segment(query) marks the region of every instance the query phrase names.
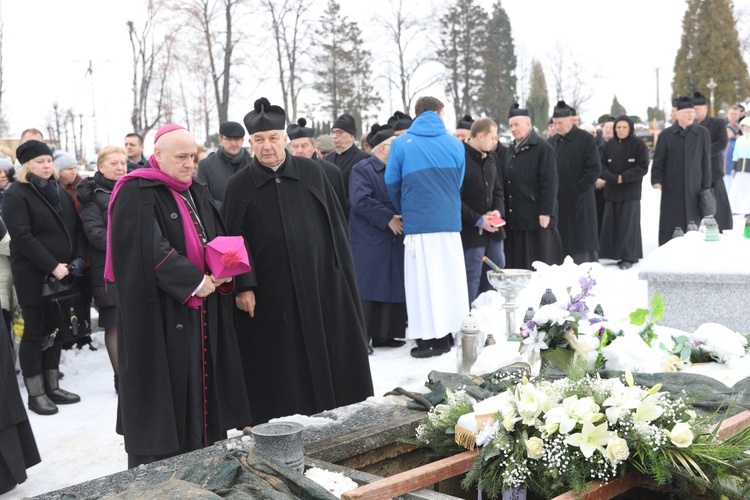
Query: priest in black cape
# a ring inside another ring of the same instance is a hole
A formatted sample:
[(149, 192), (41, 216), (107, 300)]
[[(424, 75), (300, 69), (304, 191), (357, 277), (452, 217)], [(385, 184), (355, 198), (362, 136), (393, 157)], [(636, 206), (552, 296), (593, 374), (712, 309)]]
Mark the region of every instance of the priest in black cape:
[(205, 262), (205, 244), (226, 232), (213, 199), (204, 183), (192, 178), (193, 159), (196, 153), (195, 138), (181, 126), (170, 124), (157, 131), (149, 168), (138, 169), (120, 179), (113, 190), (109, 208), (109, 229), (105, 278), (117, 282), (118, 296), (117, 308), (119, 375), (119, 404), (117, 432), (123, 434), (129, 468), (208, 446), (226, 437), (226, 430), (248, 425), (251, 419), (232, 316), (234, 280), (213, 278)]
[(346, 221), (335, 193), (318, 162), (286, 153), (285, 111), (261, 97), (244, 119), (255, 157), (250, 166), (230, 178), (222, 210), (230, 233), (244, 236), (253, 269), (236, 279), (237, 307), (236, 324), (254, 425), (275, 417), (296, 414), (308, 415), (362, 401), (373, 394), (368, 357), (365, 325), (355, 275)]
[(559, 186), (557, 194), (559, 209), (558, 229), (563, 246), (564, 255), (570, 255), (576, 264), (598, 261), (598, 235), (595, 193), (595, 183), (601, 173), (601, 165), (596, 141), (593, 136), (577, 127), (573, 122), (574, 110), (563, 101), (558, 101), (553, 113), (553, 120), (557, 133), (554, 137), (553, 144), (556, 156)]
[(320, 164), (328, 180), (331, 184), (341, 205), (344, 214), (348, 217), (349, 211), (349, 205), (347, 199), (347, 189), (345, 189), (342, 174), (339, 168), (332, 163), (320, 157), (316, 152), (315, 129), (311, 127), (307, 127), (307, 122), (305, 118), (299, 118), (297, 123), (291, 124), (287, 127), (287, 135), (290, 142), (289, 149), (293, 156), (299, 156), (315, 160)]
[(727, 145), (728, 139), (725, 121), (708, 115), (708, 108), (705, 96), (699, 92), (693, 92), (693, 102), (696, 115), (696, 122), (708, 130), (710, 134), (711, 146), (711, 165), (712, 179), (711, 186), (714, 190), (716, 205), (716, 211), (715, 218), (721, 231), (733, 229), (733, 221), (732, 212), (724, 179), (725, 172), (724, 167), (724, 155)]
[(651, 183), (653, 188), (661, 190), (659, 229), (659, 246), (663, 245), (669, 241), (676, 227), (686, 228), (690, 220), (699, 223), (706, 214), (701, 212), (699, 198), (701, 191), (710, 187), (711, 181), (711, 156), (710, 135), (707, 129), (695, 123), (695, 110), (691, 97), (682, 96), (676, 103), (676, 119), (670, 127), (662, 131), (656, 145), (651, 170)]
[(356, 146), (357, 127), (354, 118), (349, 114), (341, 114), (334, 122), (332, 128), (332, 133), (335, 150), (325, 156), (325, 160), (335, 164), (341, 171), (345, 189), (348, 200), (349, 184), (349, 179), (353, 166), (360, 161), (369, 157), (371, 155)]

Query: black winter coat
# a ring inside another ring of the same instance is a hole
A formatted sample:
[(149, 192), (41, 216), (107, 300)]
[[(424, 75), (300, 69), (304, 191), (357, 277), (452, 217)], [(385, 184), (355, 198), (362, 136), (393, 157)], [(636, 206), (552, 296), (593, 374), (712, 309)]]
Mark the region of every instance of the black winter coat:
[(330, 162), (325, 160), (315, 153), (312, 159), (316, 161), (321, 165), (328, 180), (332, 186), (343, 211), (344, 215), (348, 218), (349, 214), (349, 205), (347, 197), (349, 189), (344, 186), (343, 177), (341, 171), (337, 166)]
[(41, 306), (42, 287), (46, 276), (50, 275), (59, 263), (69, 264), (75, 258), (86, 259), (87, 247), (80, 220), (73, 199), (65, 189), (59, 188), (62, 212), (58, 213), (42, 195), (36, 187), (27, 182), (16, 182), (5, 191), (3, 202), (4, 219), (11, 237), (10, 247), (12, 256), (11, 267), (20, 305)]
[(352, 145), (349, 149), (340, 154), (333, 151), (326, 155), (324, 159), (329, 162), (337, 166), (341, 171), (347, 199), (348, 201), (349, 183), (349, 179), (353, 166), (360, 161), (371, 156), (370, 154), (360, 149), (356, 145)]
[(496, 210), (504, 216), (503, 182), (498, 170), (499, 158), (493, 150), (483, 158), (481, 152), (465, 142), (463, 143), (466, 153), (466, 168), (463, 183), (461, 189), (461, 208), (462, 226), (461, 237), (464, 248), (486, 247), (490, 238), (497, 240), (505, 239), (505, 232), (501, 226), (495, 234), (483, 230), (481, 235), (476, 223), (485, 213)]
[(707, 117), (699, 124), (708, 129), (710, 134), (711, 148), (711, 164), (712, 184), (716, 201), (716, 211), (715, 218), (721, 230), (732, 229), (733, 225), (732, 211), (730, 205), (726, 188), (723, 179), (725, 174), (724, 167), (724, 155), (728, 140), (727, 129), (724, 121), (713, 117)]
[(597, 217), (594, 185), (601, 172), (601, 165), (596, 140), (591, 134), (574, 126), (567, 134), (554, 136), (554, 142), (558, 171), (559, 187), (558, 192), (559, 214), (558, 228), (563, 245), (564, 254), (570, 255), (598, 251), (598, 240)]
[(651, 184), (662, 184), (659, 231), (667, 236), (660, 238), (660, 244), (665, 243), (676, 227), (685, 228), (690, 220), (699, 222), (704, 215), (700, 212), (698, 198), (701, 190), (711, 186), (710, 134), (708, 130), (696, 123), (684, 130), (676, 122), (660, 134), (654, 153), (651, 176)]
[[(135, 178), (122, 186), (114, 205), (111, 223), (112, 262), (115, 280), (118, 286), (117, 310), (119, 373), (120, 386), (117, 432), (125, 435), (125, 452), (137, 455), (163, 455), (178, 452), (182, 447), (186, 418), (188, 372), (202, 367), (188, 367), (188, 334), (192, 336), (200, 326), (191, 321), (190, 310), (184, 303), (201, 282), (205, 273), (187, 260), (184, 231), (177, 204), (169, 189), (161, 182)], [(209, 295), (204, 302), (208, 318), (203, 328), (207, 336), (210, 373), (207, 379), (209, 399), (208, 409), (209, 429), (227, 430), (247, 425), (251, 420), (237, 341), (233, 326), (234, 298), (221, 289)], [(190, 190), (209, 240), (226, 233), (214, 201), (205, 185), (194, 179)]]
[[(604, 200), (613, 202), (631, 200), (640, 200), (642, 191), (642, 180), (648, 170), (649, 159), (647, 146), (641, 139), (635, 136), (633, 124), (629, 122), (631, 133), (626, 139), (612, 138), (606, 143), (602, 159), (603, 170), (600, 177), (607, 182), (603, 190)], [(622, 184), (618, 184), (618, 178), (622, 174)]]
[(558, 209), (557, 195), (558, 187), (558, 174), (554, 150), (548, 141), (541, 138), (533, 129), (518, 152), (513, 144), (509, 147), (504, 172), (506, 218), (507, 222), (505, 227), (509, 230), (522, 231), (534, 231), (542, 229), (539, 223), (539, 215), (550, 215), (549, 229), (557, 227)]
[(224, 198), (228, 181), (231, 176), (241, 169), (247, 167), (252, 161), (252, 156), (243, 148), (237, 156), (231, 159), (220, 146), (219, 150), (200, 161), (197, 176), (207, 187), (218, 206), (220, 208)]
[(101, 173), (97, 172), (94, 177), (86, 178), (76, 187), (77, 195), (82, 207), (81, 215), (83, 231), (89, 243), (89, 253), (91, 261), (91, 280), (93, 296), (97, 307), (104, 307), (115, 306), (117, 298), (116, 285), (110, 282), (105, 285), (104, 272), (106, 253), (108, 217), (108, 208), (112, 190), (103, 180)]

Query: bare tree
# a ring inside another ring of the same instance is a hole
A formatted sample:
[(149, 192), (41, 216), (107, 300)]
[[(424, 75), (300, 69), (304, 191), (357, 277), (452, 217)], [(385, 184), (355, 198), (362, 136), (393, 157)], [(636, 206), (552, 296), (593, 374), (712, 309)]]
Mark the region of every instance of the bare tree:
[(144, 136), (161, 121), (164, 116), (167, 104), (166, 99), (168, 93), (166, 83), (166, 79), (171, 61), (174, 36), (168, 34), (157, 44), (155, 29), (159, 21), (159, 5), (153, 0), (149, 0), (147, 6), (147, 14), (143, 27), (139, 32), (132, 21), (127, 22), (128, 31), (132, 49), (133, 63), (133, 80), (132, 84), (133, 98), (133, 108), (131, 116), (131, 122), (133, 131)]
[(594, 95), (595, 81), (600, 77), (597, 73), (583, 66), (578, 58), (562, 45), (558, 39), (553, 52), (549, 58), (550, 68), (557, 100), (565, 100), (567, 104), (580, 112), (583, 107)]
[(3, 55), (4, 24), (0, 15), (0, 136), (5, 136), (8, 132), (8, 125), (3, 106), (3, 95), (5, 91), (4, 78)]
[(433, 55), (422, 48), (428, 40), (429, 25), (425, 23), (424, 19), (417, 17), (413, 11), (409, 12), (405, 9), (404, 0), (390, 0), (391, 11), (388, 17), (378, 16), (377, 21), (385, 30), (389, 41), (395, 49), (398, 68), (396, 72), (388, 71), (387, 78), (391, 85), (398, 89), (403, 110), (408, 113), (414, 98), (420, 93), (440, 80), (440, 75), (436, 75), (419, 82), (416, 76), (420, 69), (433, 60)]
[[(172, 8), (184, 14), (187, 18), (187, 26), (191, 27), (200, 32), (205, 51), (204, 57), (208, 61), (218, 117), (220, 123), (228, 120), (228, 111), (230, 95), (231, 72), (233, 64), (238, 63), (234, 54), (238, 41), (238, 36), (234, 31), (240, 17), (239, 7), (247, 3), (247, 0), (177, 0)], [(191, 48), (195, 50), (203, 45), (192, 43)]]

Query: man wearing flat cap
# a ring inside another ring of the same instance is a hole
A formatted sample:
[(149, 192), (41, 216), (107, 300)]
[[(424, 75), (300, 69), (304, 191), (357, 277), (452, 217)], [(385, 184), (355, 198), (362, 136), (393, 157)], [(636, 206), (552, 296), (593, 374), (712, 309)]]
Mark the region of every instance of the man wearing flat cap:
[(197, 177), (205, 183), (220, 208), (221, 207), (229, 178), (241, 169), (249, 165), (252, 159), (250, 154), (243, 147), (245, 132), (243, 126), (237, 122), (229, 121), (220, 124), (218, 140), (219, 146), (217, 152), (200, 161)]
[(721, 231), (732, 229), (733, 225), (732, 212), (724, 179), (724, 160), (723, 156), (728, 142), (727, 130), (725, 121), (708, 115), (708, 108), (705, 96), (699, 92), (693, 92), (693, 102), (696, 116), (695, 121), (709, 131), (711, 143), (711, 152), (712, 186), (716, 203), (716, 211), (715, 218)]
[(307, 121), (303, 118), (299, 118), (296, 124), (290, 124), (287, 128), (287, 135), (289, 139), (289, 149), (292, 155), (312, 159), (320, 164), (328, 180), (331, 184), (341, 205), (344, 214), (348, 217), (349, 209), (346, 193), (341, 172), (338, 167), (320, 157), (316, 152), (317, 144), (314, 138), (315, 130), (311, 127), (306, 127)]
[(570, 255), (576, 264), (598, 261), (598, 235), (595, 193), (595, 184), (601, 172), (600, 158), (595, 138), (589, 133), (578, 128), (573, 122), (573, 110), (563, 101), (558, 101), (553, 113), (553, 120), (556, 131), (552, 144), (555, 149), (559, 183), (558, 194), (559, 213), (558, 228), (563, 246), (564, 255)]
[(117, 305), (119, 380), (119, 404), (117, 432), (123, 434), (129, 468), (205, 447), (226, 438), (226, 430), (248, 425), (251, 420), (233, 322), (232, 292), (235, 283), (229, 278), (214, 278), (205, 261), (205, 245), (217, 236), (227, 234), (207, 186), (192, 177), (196, 143), (192, 134), (179, 125), (169, 124), (157, 131), (149, 168), (136, 169), (119, 180), (112, 192), (109, 208), (109, 230), (104, 277), (117, 285)]
[(362, 401), (373, 394), (368, 358), (365, 327), (355, 275), (346, 222), (336, 195), (321, 166), (313, 160), (286, 154), (286, 116), (283, 109), (261, 97), (244, 119), (255, 156), (249, 167), (240, 171), (230, 179), (222, 209), (230, 234), (244, 236), (253, 269), (236, 279), (237, 307), (236, 322), (254, 426), (276, 417), (297, 414), (311, 415), (337, 407)]
[(682, 96), (676, 102), (676, 121), (661, 133), (654, 152), (651, 174), (651, 182), (654, 189), (661, 190), (661, 204), (659, 226), (659, 246), (669, 241), (676, 227), (686, 228), (689, 221), (699, 222), (706, 214), (702, 213), (699, 204), (700, 193), (711, 186), (711, 156), (710, 134), (707, 129), (695, 123), (695, 111), (693, 101), (690, 97)]
[(375, 124), (368, 135), (368, 140), (373, 149), (373, 155), (353, 166), (350, 181), (350, 193), (351, 211), (349, 223), (356, 272), (368, 334), (374, 348), (403, 346), (404, 342), (396, 339), (405, 337), (406, 317), (406, 301), (404, 287), (404, 268), (403, 223), (388, 194), (384, 178), (386, 165), (395, 133), (391, 126)]
[(334, 147), (334, 151), (328, 154), (324, 159), (334, 164), (341, 170), (345, 189), (348, 195), (349, 177), (353, 166), (360, 161), (371, 155), (358, 148), (355, 144), (357, 133), (357, 128), (354, 118), (348, 114), (343, 114), (334, 121), (332, 128), (332, 132)]

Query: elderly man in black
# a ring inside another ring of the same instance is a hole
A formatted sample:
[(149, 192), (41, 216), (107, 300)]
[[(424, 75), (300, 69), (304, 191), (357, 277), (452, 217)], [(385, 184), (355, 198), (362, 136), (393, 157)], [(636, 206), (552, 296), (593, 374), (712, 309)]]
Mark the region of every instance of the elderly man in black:
[(355, 144), (357, 133), (357, 127), (354, 118), (348, 114), (342, 114), (333, 122), (332, 132), (334, 147), (334, 151), (325, 156), (325, 160), (335, 164), (341, 171), (347, 198), (348, 200), (349, 182), (352, 167), (360, 161), (370, 156), (370, 154), (358, 148)]
[(510, 146), (504, 171), (506, 217), (507, 223), (505, 227), (506, 235), (505, 247), (506, 263), (509, 268), (532, 269), (532, 262), (540, 261), (550, 265), (562, 263), (563, 259), (561, 242), (557, 227), (557, 198), (558, 182), (556, 162), (552, 146), (535, 132), (527, 110), (518, 107), (515, 103), (509, 114), (509, 128), (515, 140)]
[(335, 194), (320, 165), (313, 160), (286, 154), (285, 111), (261, 97), (244, 119), (255, 155), (252, 164), (230, 179), (223, 209), (230, 234), (244, 236), (248, 252), (254, 262), (252, 271), (238, 277), (236, 302), (240, 312), (235, 316), (254, 425), (285, 415), (301, 414), (310, 415), (340, 406), (362, 401), (373, 394), (368, 357), (366, 331), (356, 280), (346, 221)]
[(590, 134), (578, 128), (573, 121), (574, 111), (563, 101), (559, 101), (554, 109), (553, 118), (557, 134), (552, 142), (556, 155), (559, 185), (558, 193), (559, 215), (558, 228), (563, 245), (564, 255), (570, 255), (576, 264), (598, 261), (598, 235), (595, 193), (595, 183), (601, 172), (600, 158), (595, 138)]

